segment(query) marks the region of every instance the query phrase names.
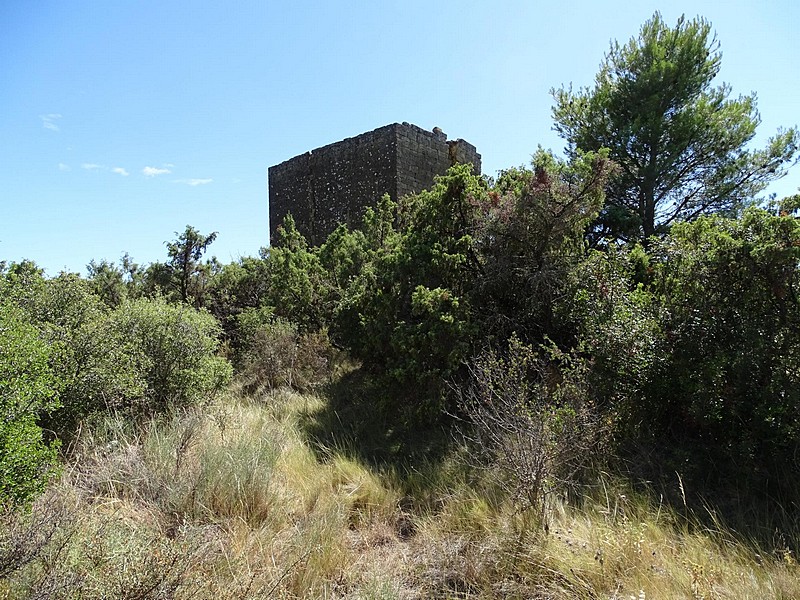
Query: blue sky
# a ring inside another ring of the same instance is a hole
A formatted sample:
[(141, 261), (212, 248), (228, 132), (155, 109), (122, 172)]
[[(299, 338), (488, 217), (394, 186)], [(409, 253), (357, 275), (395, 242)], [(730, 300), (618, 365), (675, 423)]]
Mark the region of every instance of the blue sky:
[[(551, 2), (496, 0), (490, 2), (413, 0), (372, 2), (162, 1), (4, 0), (0, 5), (0, 209), (0, 260), (33, 259), (53, 275), (64, 269), (83, 273), (90, 259), (118, 260), (124, 251), (141, 263), (166, 259), (165, 243), (190, 224), (204, 232), (220, 232), (210, 251), (225, 263), (256, 252), (268, 243), (267, 167), (310, 149), (390, 123), (408, 121), (428, 129), (439, 126), (452, 138), (462, 137), (478, 147), (486, 174), (528, 162), (538, 145), (560, 151), (564, 144), (552, 130), (550, 89), (565, 84), (590, 85), (611, 39), (628, 40), (657, 9), (672, 24), (682, 13), (709, 19), (723, 47), (721, 80), (732, 84), (734, 96), (757, 91), (762, 122), (756, 142), (762, 143), (779, 128), (800, 123), (800, 64), (796, 43), (800, 6), (797, 0), (657, 2), (574, 0), (560, 7)], [(800, 167), (769, 190), (783, 197), (800, 189)]]

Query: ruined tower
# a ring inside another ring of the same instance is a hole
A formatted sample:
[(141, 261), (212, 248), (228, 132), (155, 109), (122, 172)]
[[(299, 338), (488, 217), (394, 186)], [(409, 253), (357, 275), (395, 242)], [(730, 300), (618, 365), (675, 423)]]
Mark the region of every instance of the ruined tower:
[(463, 140), (448, 141), (446, 135), (438, 128), (428, 131), (406, 122), (390, 125), (310, 151), (268, 168), (270, 231), (272, 237), (287, 213), (291, 213), (299, 230), (312, 245), (319, 245), (341, 222), (351, 226), (359, 224), (365, 207), (376, 203), (386, 192), (394, 199), (430, 188), (436, 175), (444, 174), (454, 163), (472, 163), (475, 173), (481, 172), (481, 157), (474, 146)]

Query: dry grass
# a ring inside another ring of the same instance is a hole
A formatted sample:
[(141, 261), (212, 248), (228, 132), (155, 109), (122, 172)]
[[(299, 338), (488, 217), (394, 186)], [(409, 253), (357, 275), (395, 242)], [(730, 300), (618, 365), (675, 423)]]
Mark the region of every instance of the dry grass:
[(452, 465), (422, 465), (410, 475), (370, 468), (330, 447), (322, 460), (309, 446), (300, 429), (301, 416), (320, 407), (323, 399), (280, 391), (249, 399), (234, 392), (221, 404), (203, 413), (185, 413), (136, 428), (111, 418), (82, 436), (75, 463), (27, 515), (5, 515), (0, 534), (0, 558), (7, 557), (0, 598), (329, 598), (374, 599), (450, 598), (721, 599), (800, 598), (800, 569), (789, 552), (756, 551), (719, 527), (702, 529), (680, 514), (606, 486), (577, 508), (555, 498), (548, 506), (549, 533), (542, 530), (532, 512), (518, 510), (502, 491), (470, 478)]

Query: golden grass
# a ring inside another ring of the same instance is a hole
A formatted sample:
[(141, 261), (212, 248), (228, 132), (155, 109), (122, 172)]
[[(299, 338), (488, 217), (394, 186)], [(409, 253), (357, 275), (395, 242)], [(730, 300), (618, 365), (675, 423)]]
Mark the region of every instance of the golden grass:
[[(27, 517), (6, 517), (0, 540), (0, 565), (12, 538), (27, 543), (24, 531), (50, 510), (60, 527), (31, 563), (10, 570), (0, 584), (0, 597), (27, 598), (46, 591), (53, 598), (137, 597), (142, 598), (335, 598), (370, 599), (453, 598), (715, 599), (800, 598), (800, 570), (790, 553), (758, 552), (721, 527), (706, 529), (673, 511), (608, 485), (577, 508), (553, 498), (547, 511), (548, 532), (533, 515), (516, 511), (502, 493), (454, 463), (420, 465), (408, 473), (371, 468), (331, 447), (314, 453), (300, 430), (300, 416), (320, 407), (324, 399), (281, 391), (254, 399), (232, 392), (224, 402), (203, 412), (187, 413), (155, 421), (137, 431), (112, 418), (88, 431), (76, 451), (77, 459)], [(69, 510), (54, 511), (54, 498)]]

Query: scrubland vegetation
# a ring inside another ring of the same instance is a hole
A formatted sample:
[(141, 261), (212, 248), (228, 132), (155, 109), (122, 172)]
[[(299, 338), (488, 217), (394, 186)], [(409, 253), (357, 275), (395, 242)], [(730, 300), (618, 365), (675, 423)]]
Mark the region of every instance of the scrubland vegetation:
[(753, 98), (728, 99), (729, 88), (711, 88), (720, 57), (706, 22), (682, 20), (671, 29), (656, 15), (629, 44), (612, 46), (593, 89), (554, 91), (556, 124), (569, 146), (566, 160), (538, 150), (531, 164), (487, 179), (455, 165), (431, 190), (367, 209), (360, 228), (339, 227), (320, 247), (310, 247), (288, 216), (269, 250), (225, 266), (204, 257), (216, 237), (188, 227), (166, 246), (167, 261), (139, 267), (127, 254), (119, 263), (91, 261), (86, 278), (68, 272), (48, 278), (30, 261), (2, 265), (0, 283), (0, 596), (11, 598), (714, 598), (799, 598), (800, 529), (800, 341), (798, 196), (771, 201), (757, 195), (795, 160), (797, 131), (780, 131), (762, 151), (746, 150), (758, 121)]
[[(672, 506), (631, 490), (626, 484), (602, 473), (576, 497), (559, 493), (548, 500), (544, 529), (541, 515), (520, 507), (490, 471), (474, 472), (454, 453), (445, 460), (419, 458), (413, 463), (386, 463), (381, 467), (359, 458), (345, 420), (336, 433), (340, 442), (331, 448), (308, 432), (329, 424), (325, 399), (284, 389), (243, 395), (235, 387), (211, 406), (153, 419), (135, 426), (118, 416), (104, 416), (75, 444), (70, 462), (28, 511), (5, 514), (0, 559), (6, 597), (159, 598), (326, 598), (532, 597), (553, 598), (793, 598), (800, 588), (795, 564), (783, 538), (765, 547), (710, 519), (711, 514), (694, 515), (684, 506)], [(366, 429), (374, 421), (369, 414), (361, 414)]]

